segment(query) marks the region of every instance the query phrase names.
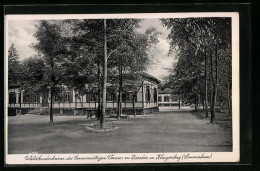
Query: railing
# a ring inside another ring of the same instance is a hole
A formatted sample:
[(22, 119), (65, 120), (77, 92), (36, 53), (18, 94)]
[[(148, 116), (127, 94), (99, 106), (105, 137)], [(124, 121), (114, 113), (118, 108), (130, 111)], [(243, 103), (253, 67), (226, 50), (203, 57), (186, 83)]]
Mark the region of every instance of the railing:
[[(71, 102), (73, 103), (67, 102), (62, 103), (56, 102), (53, 103), (53, 108), (93, 108), (98, 108), (98, 103), (96, 102)], [(45, 105), (47, 106), (42, 106), (42, 104), (40, 103), (17, 103), (15, 104), (8, 104), (8, 107), (11, 108), (41, 108), (41, 107), (45, 108), (49, 108), (50, 106), (50, 104)], [(159, 103), (155, 102), (143, 102), (145, 103), (139, 102), (135, 102), (135, 107), (138, 108), (142, 108), (144, 104), (144, 108), (148, 108), (157, 107)], [(106, 105), (107, 108), (117, 108), (117, 102), (107, 102)], [(133, 103), (131, 102), (122, 102), (122, 107), (125, 108), (131, 108), (133, 107)]]
[(12, 108), (21, 108), (19, 107), (24, 108), (35, 108), (43, 106), (39, 103), (12, 103), (7, 105), (9, 106), (7, 107)]

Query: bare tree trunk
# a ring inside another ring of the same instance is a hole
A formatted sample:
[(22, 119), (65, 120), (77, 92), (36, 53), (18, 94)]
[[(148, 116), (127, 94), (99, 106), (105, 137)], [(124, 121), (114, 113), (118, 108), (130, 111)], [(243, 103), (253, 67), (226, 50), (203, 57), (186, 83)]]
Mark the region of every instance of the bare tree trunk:
[[(216, 44), (215, 51), (215, 58), (216, 56), (215, 65), (216, 65), (215, 68), (216, 72), (215, 70), (216, 73), (214, 74), (216, 74), (215, 79), (215, 86), (216, 84), (215, 89), (215, 94), (214, 98), (215, 106), (213, 107), (216, 107), (217, 102), (217, 98), (218, 84), (218, 48)], [(215, 115), (214, 116), (215, 118)]]
[[(216, 44), (215, 51), (215, 59), (216, 57), (215, 62), (215, 82), (214, 79), (213, 69), (212, 67), (212, 72), (213, 88), (213, 98), (212, 107), (211, 111), (212, 110), (210, 123), (213, 123), (215, 118), (215, 108), (216, 104), (217, 92), (218, 76), (218, 57), (217, 50), (217, 46)], [(211, 58), (211, 64), (212, 62), (211, 66), (211, 68), (213, 64), (212, 57)]]
[(229, 116), (233, 115), (232, 114), (232, 103), (231, 92), (229, 84), (228, 86), (228, 102)]
[[(53, 90), (54, 92), (53, 88), (54, 88), (52, 85), (51, 90), (51, 100), (50, 104), (51, 102), (50, 107), (50, 123), (53, 123)], [(55, 81), (55, 76), (54, 78), (53, 71), (54, 65), (53, 56), (51, 56), (51, 67), (52, 71), (51, 69), (52, 73), (51, 71), (52, 76), (51, 74), (51, 80), (52, 82)]]
[[(118, 110), (117, 115), (117, 119), (120, 120), (121, 108), (122, 103), (122, 99), (121, 90), (119, 90), (118, 97), (118, 107), (117, 105)], [(119, 89), (120, 89), (120, 88), (119, 87)]]
[(145, 111), (144, 102), (145, 101), (144, 96), (144, 82), (142, 82), (142, 105), (143, 115), (145, 115)]
[(197, 95), (196, 93), (194, 101), (195, 103), (195, 111), (199, 110), (198, 109), (197, 100)]
[(213, 95), (213, 87), (211, 87), (210, 94), (210, 112), (212, 108), (212, 103), (213, 99), (212, 101), (213, 97), (212, 99)]
[(53, 87), (51, 87), (51, 95), (50, 99), (51, 97), (50, 102), (50, 122), (48, 123), (53, 123)]
[(232, 71), (231, 73), (232, 69), (231, 71), (232, 64), (231, 66), (231, 61), (230, 59), (229, 66), (229, 75), (228, 90), (228, 102), (229, 116), (233, 115), (232, 114), (232, 97), (231, 99), (232, 95), (232, 79), (231, 81), (232, 75)]
[(213, 123), (215, 118), (215, 104), (216, 100), (215, 102), (216, 96), (216, 87), (214, 84), (213, 89), (212, 93), (213, 91), (212, 97), (212, 101), (211, 116), (210, 123)]
[(197, 100), (198, 109), (200, 109), (200, 95), (197, 95), (198, 99)]
[[(121, 90), (120, 99), (120, 118), (122, 114), (122, 108), (123, 110), (122, 105), (122, 98), (123, 84), (123, 67), (122, 58), (121, 60), (121, 68), (120, 73), (121, 71), (120, 76), (121, 76), (120, 79), (120, 92)], [(125, 94), (125, 99), (126, 97), (126, 92)]]
[(75, 90), (74, 89), (75, 94), (74, 98), (75, 96), (75, 103), (74, 101), (75, 105), (74, 115), (77, 115), (77, 95)]
[(121, 90), (120, 99), (120, 114), (119, 112), (121, 118), (122, 112), (122, 92)]
[(133, 92), (133, 111), (135, 117), (136, 115), (135, 102), (136, 94), (137, 93)]
[(101, 70), (100, 66), (101, 68), (100, 59), (99, 57), (98, 62), (98, 106), (97, 115), (97, 119), (100, 119), (101, 113), (101, 84), (100, 73), (100, 68)]
[(103, 63), (104, 61), (103, 70), (103, 86), (102, 97), (103, 95), (102, 100), (102, 112), (100, 120), (100, 127), (103, 128), (105, 127), (105, 120), (106, 104), (106, 92), (107, 76), (107, 46), (106, 29), (106, 19), (104, 19), (104, 59)]
[(205, 110), (206, 118), (208, 118), (208, 99), (207, 98), (208, 94), (207, 91), (208, 93), (207, 81), (208, 77), (207, 76), (207, 61), (206, 50), (206, 46), (205, 49)]
[(122, 60), (121, 58), (121, 63), (119, 67), (119, 86), (118, 101), (118, 108), (117, 119), (120, 120), (120, 116), (122, 115), (122, 86), (123, 82), (122, 69)]
[(178, 98), (179, 98), (179, 110), (181, 106), (180, 97), (180, 95)]
[(213, 67), (212, 50), (210, 53), (210, 59), (211, 73), (211, 78), (212, 84), (211, 88), (210, 101), (210, 107), (211, 117), (211, 119), (213, 114), (214, 116), (213, 111), (216, 109), (213, 109), (213, 91), (215, 83), (214, 82), (214, 78)]

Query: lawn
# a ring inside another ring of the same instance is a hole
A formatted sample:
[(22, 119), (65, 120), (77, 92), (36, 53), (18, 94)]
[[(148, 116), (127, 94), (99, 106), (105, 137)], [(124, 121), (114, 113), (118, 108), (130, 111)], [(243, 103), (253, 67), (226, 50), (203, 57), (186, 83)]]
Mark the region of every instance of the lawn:
[[(231, 117), (228, 113), (222, 112), (216, 112), (214, 122), (213, 124), (219, 125), (222, 128), (228, 133), (226, 134), (230, 134), (228, 141), (232, 142), (232, 115)], [(197, 112), (193, 111), (192, 113), (196, 115), (198, 118), (206, 120), (209, 122), (210, 122), (210, 120), (211, 114), (209, 110), (208, 115), (209, 113), (208, 118), (205, 118), (205, 110), (198, 110)]]
[(107, 118), (105, 122), (117, 125), (120, 129), (110, 132), (99, 133), (85, 132), (84, 130), (86, 125), (97, 121), (93, 118), (88, 120), (86, 116), (54, 116), (54, 124), (49, 124), (49, 117), (45, 115), (21, 115), (13, 117), (8, 117), (8, 153), (13, 154), (44, 153), (136, 153), (159, 152), (186, 152), (221, 151), (232, 151), (232, 144), (229, 142), (230, 136), (224, 129), (219, 126), (214, 124), (210, 124), (205, 120), (199, 119), (188, 111), (183, 110), (179, 111), (163, 111), (146, 115), (132, 116), (128, 119), (123, 119), (119, 121), (113, 118)]

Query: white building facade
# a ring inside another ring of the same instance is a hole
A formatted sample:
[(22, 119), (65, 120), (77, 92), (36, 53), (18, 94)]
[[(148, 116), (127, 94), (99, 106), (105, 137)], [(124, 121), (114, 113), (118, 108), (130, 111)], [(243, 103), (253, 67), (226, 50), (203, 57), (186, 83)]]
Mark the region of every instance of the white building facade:
[[(142, 83), (136, 85), (136, 92), (125, 90), (122, 93), (122, 106), (123, 112), (128, 114), (132, 114), (135, 108), (137, 114), (143, 114), (158, 111), (158, 84), (161, 82), (154, 77), (147, 74), (142, 77)], [(43, 113), (48, 113), (50, 105), (50, 97), (49, 93), (42, 95), (31, 92), (20, 91), (18, 85), (11, 85), (8, 89), (8, 114), (10, 115), (23, 114), (29, 111), (33, 111)], [(97, 94), (90, 93), (82, 94), (81, 95), (72, 89), (66, 89), (58, 95), (54, 97), (53, 101), (53, 105), (54, 113), (59, 114), (84, 114), (87, 112), (91, 111), (95, 112), (98, 108), (99, 103)], [(106, 108), (111, 112), (116, 112), (118, 103), (117, 93), (107, 93), (107, 99)]]

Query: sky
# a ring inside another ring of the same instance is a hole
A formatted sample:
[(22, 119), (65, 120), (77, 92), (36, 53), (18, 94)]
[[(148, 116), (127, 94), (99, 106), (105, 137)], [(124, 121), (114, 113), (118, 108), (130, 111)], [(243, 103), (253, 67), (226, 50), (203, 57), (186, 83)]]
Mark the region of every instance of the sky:
[(19, 56), (19, 60), (21, 61), (26, 58), (33, 56), (36, 53), (35, 50), (30, 47), (31, 44), (37, 42), (36, 38), (33, 35), (36, 31), (35, 23), (36, 24), (40, 21), (34, 20), (19, 20), (13, 21), (15, 20), (9, 20), (8, 23), (8, 47), (10, 47), (10, 46), (13, 42), (17, 50)]
[[(155, 27), (158, 31), (162, 33), (158, 38), (159, 42), (153, 50), (152, 58), (154, 63), (148, 68), (147, 73), (154, 76), (159, 79), (162, 80), (163, 77), (169, 74), (166, 68), (170, 68), (175, 60), (175, 53), (168, 56), (170, 45), (170, 40), (166, 39), (170, 31), (163, 27), (158, 19), (146, 19), (140, 22), (141, 28), (137, 30), (142, 33), (151, 26)], [(30, 47), (33, 43), (37, 43), (36, 38), (32, 35), (37, 31), (35, 26), (39, 21), (37, 20), (8, 20), (8, 48), (13, 42), (17, 50), (19, 56), (19, 60), (21, 61), (36, 54), (35, 50)]]
[(170, 40), (166, 38), (169, 36), (167, 35), (171, 32), (165, 27), (164, 27), (158, 19), (144, 19), (140, 24), (142, 27), (141, 32), (145, 30), (151, 26), (155, 27), (157, 30), (157, 31), (161, 32), (161, 35), (158, 36), (159, 43), (157, 44), (155, 49), (154, 50), (155, 53), (153, 59), (155, 63), (155, 64), (150, 66), (148, 69), (147, 73), (154, 76), (159, 79), (162, 80), (163, 77), (168, 75), (169, 74), (166, 68), (171, 68), (173, 62), (176, 62), (175, 57), (175, 53), (173, 53), (169, 55), (168, 54), (170, 46)]

